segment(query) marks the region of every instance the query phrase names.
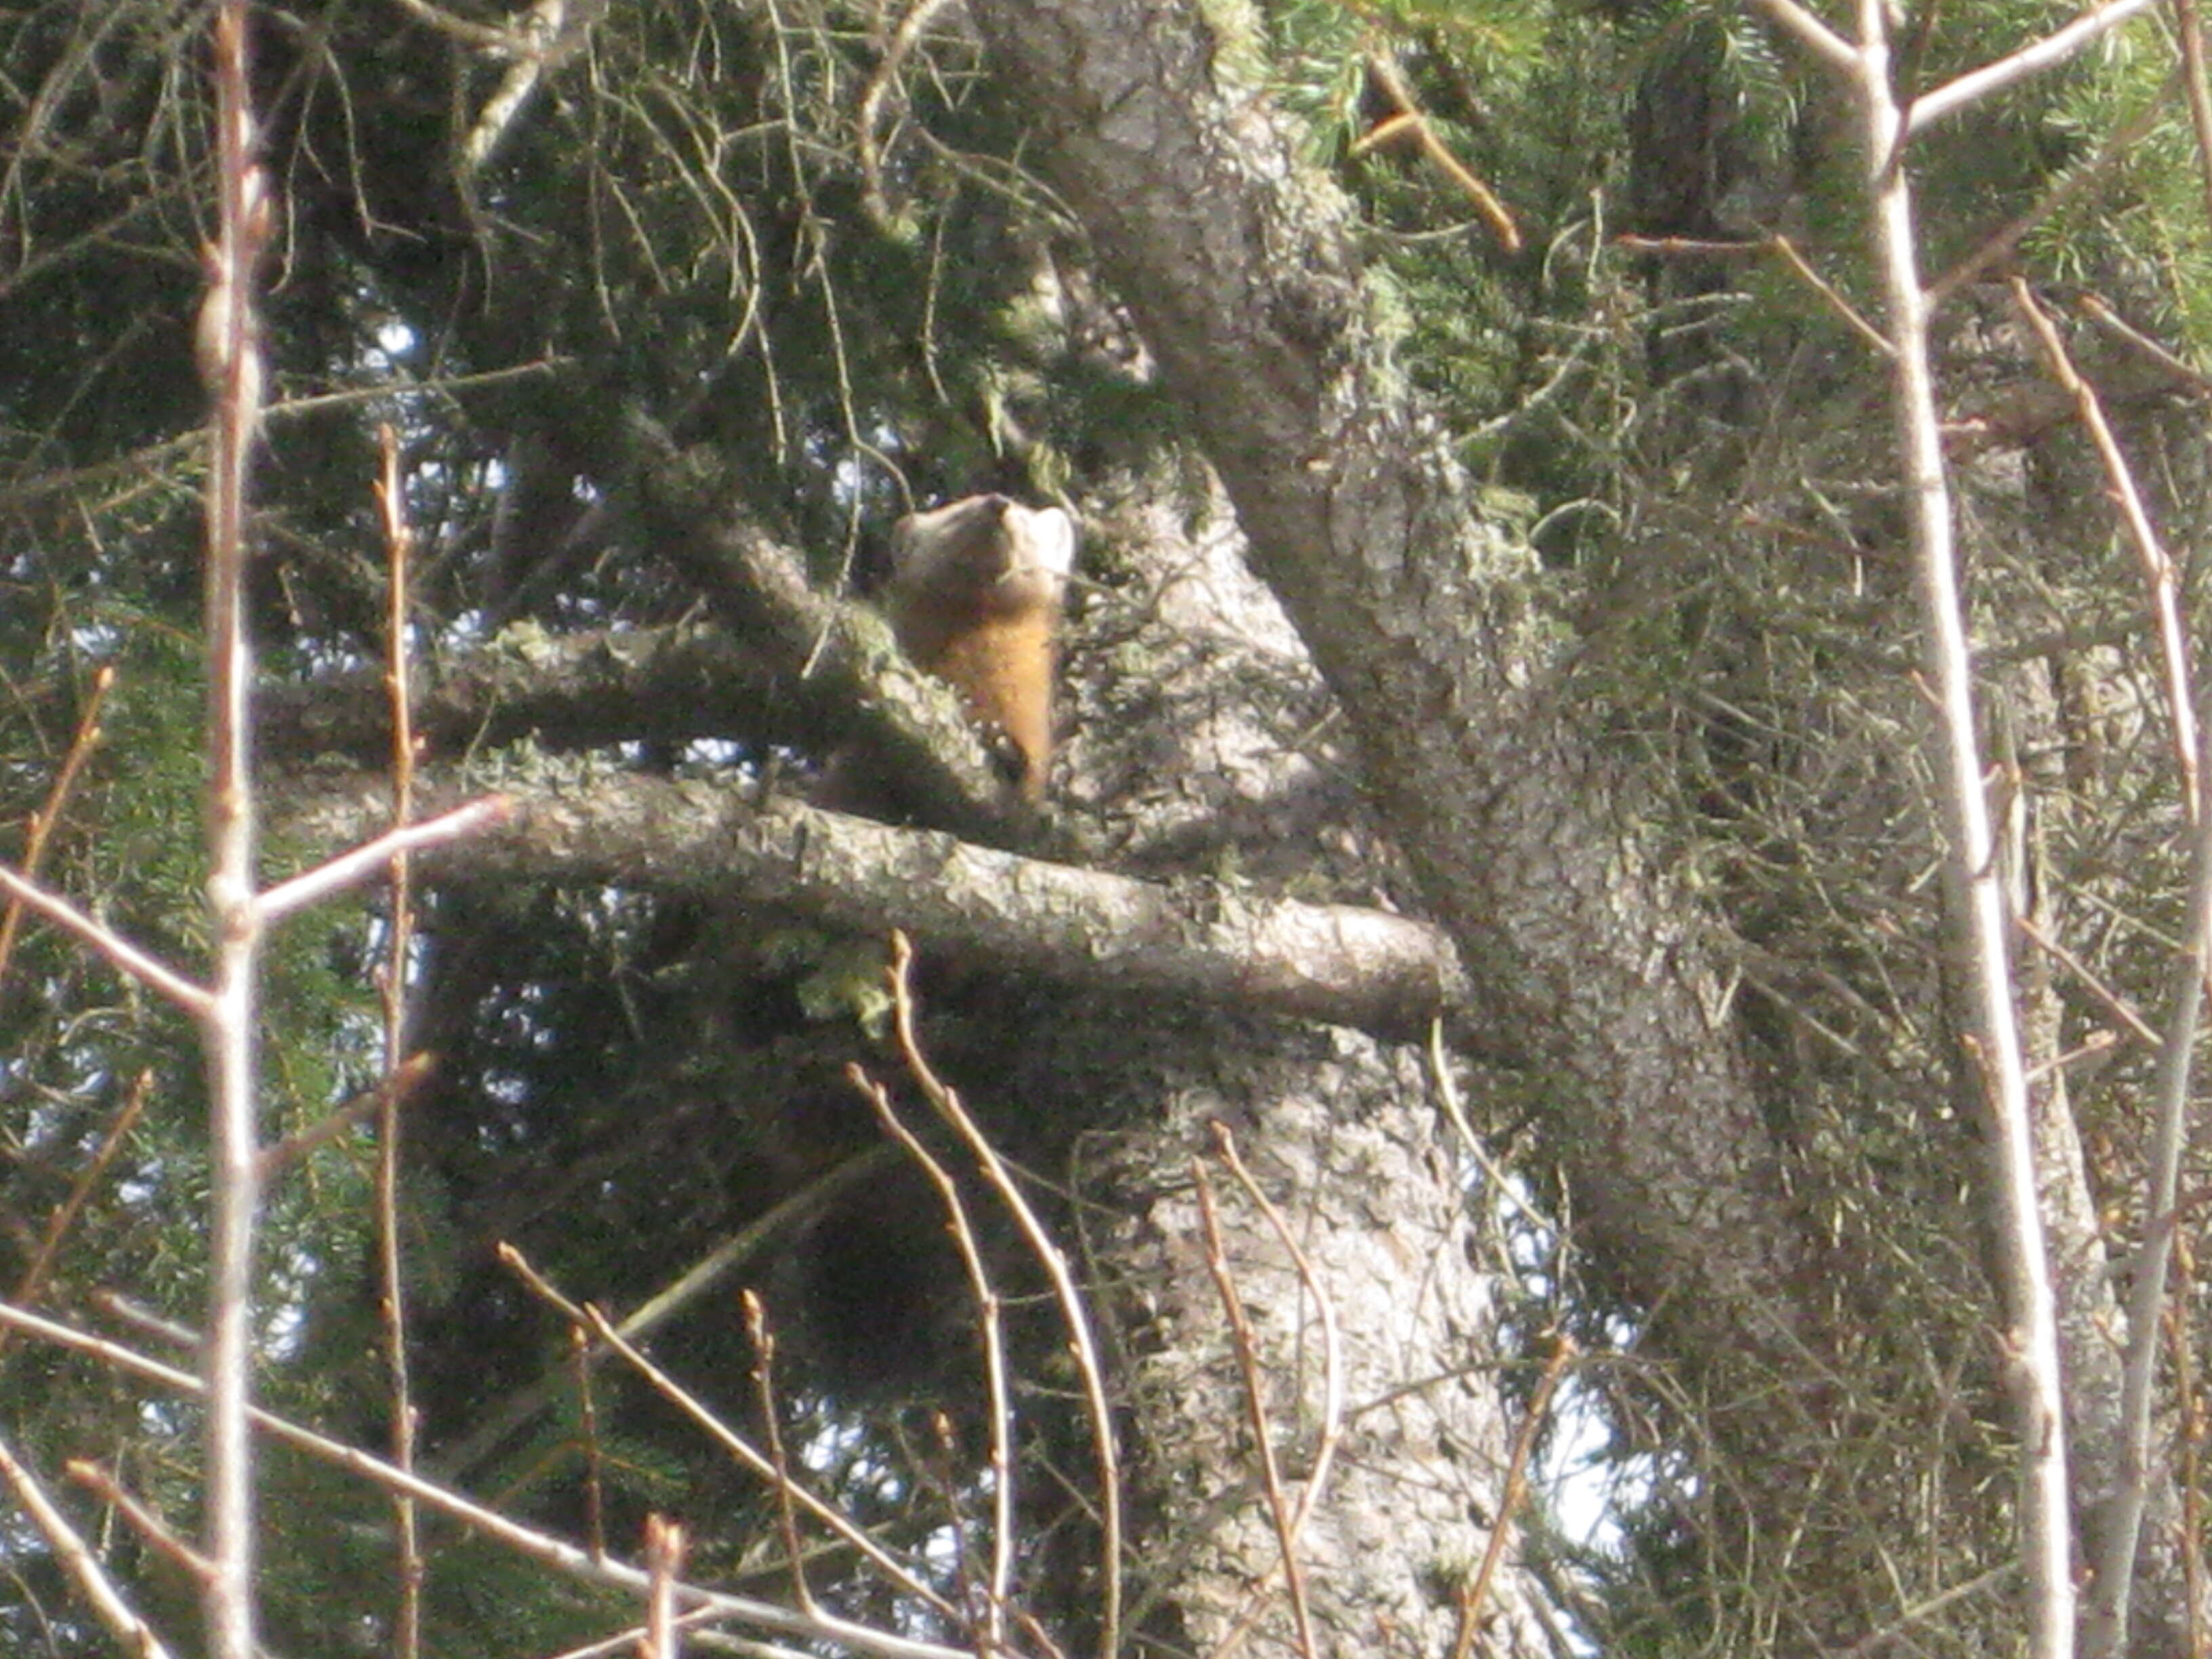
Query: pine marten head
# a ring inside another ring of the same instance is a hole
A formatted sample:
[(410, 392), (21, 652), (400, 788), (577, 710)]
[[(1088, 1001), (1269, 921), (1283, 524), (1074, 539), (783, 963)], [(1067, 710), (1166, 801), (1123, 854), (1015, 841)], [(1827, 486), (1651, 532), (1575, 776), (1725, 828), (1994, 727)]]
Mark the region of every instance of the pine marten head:
[(1000, 495), (971, 497), (900, 520), (891, 536), (892, 574), (884, 597), (897, 641), (917, 665), (955, 686), (975, 717), (1004, 738), (1012, 774), (1029, 799), (1042, 798), (1049, 765), (1057, 634), (1074, 551), (1074, 525), (1060, 508), (1028, 509)]

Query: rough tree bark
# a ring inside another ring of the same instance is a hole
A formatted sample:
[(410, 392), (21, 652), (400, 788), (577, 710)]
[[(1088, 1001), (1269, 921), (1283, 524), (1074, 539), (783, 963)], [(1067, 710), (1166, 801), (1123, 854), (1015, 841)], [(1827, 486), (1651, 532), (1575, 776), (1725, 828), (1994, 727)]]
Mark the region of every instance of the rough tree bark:
[(1302, 167), (1261, 99), (1216, 78), (1237, 15), (1103, 0), (986, 0), (975, 9), (999, 73), (1045, 139), (1040, 165), (1079, 214), (1228, 488), (1259, 573), (1279, 597), (1357, 735), (1364, 773), (1433, 911), (1455, 934), (1487, 1008), (1497, 1057), (1559, 1076), (1557, 1127), (1589, 1222), (1625, 1284), (1649, 1302), (1671, 1297), (1688, 1342), (1778, 1343), (1816, 1323), (1788, 1300), (1807, 1252), (1786, 1218), (1772, 1152), (1723, 1015), (1719, 979), (1690, 904), (1638, 838), (1632, 793), (1572, 727), (1562, 700), (1561, 637), (1528, 601), (1528, 556), (1484, 523), (1433, 422), (1389, 368), (1370, 321), (1343, 203)]

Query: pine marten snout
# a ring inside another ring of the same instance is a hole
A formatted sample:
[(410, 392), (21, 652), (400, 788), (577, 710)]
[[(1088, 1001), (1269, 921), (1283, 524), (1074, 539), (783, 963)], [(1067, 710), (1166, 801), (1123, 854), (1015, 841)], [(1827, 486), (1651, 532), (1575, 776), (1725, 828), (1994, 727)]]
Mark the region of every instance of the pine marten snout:
[(1074, 522), (1060, 508), (1029, 509), (998, 494), (971, 497), (898, 520), (891, 537), (892, 573), (884, 601), (899, 645), (919, 666), (952, 684), (978, 720), (987, 723), (1008, 745), (1008, 769), (1025, 797), (1035, 801), (1042, 796), (1050, 760), (1058, 629), (1074, 553)]

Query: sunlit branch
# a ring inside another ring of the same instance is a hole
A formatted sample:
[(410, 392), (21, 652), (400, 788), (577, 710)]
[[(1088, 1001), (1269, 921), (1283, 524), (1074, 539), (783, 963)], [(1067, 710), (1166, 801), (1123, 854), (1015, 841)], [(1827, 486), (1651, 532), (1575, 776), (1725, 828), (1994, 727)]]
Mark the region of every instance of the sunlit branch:
[(2108, 3), (2087, 11), (2070, 23), (2033, 44), (1915, 99), (1909, 112), (1907, 131), (1916, 133), (1953, 113), (2072, 58), (2114, 29), (2156, 3), (2156, 0), (2108, 0)]
[(169, 1651), (153, 1630), (123, 1598), (94, 1553), (32, 1473), (16, 1459), (4, 1440), (0, 1440), (0, 1474), (84, 1599), (120, 1646), (140, 1659), (169, 1659)]
[(385, 873), (395, 858), (426, 848), (447, 844), (499, 821), (512, 809), (506, 797), (495, 795), (483, 798), (432, 819), (394, 830), (262, 893), (255, 908), (264, 925), (276, 922), (323, 899)]
[(134, 978), (197, 1018), (207, 1018), (214, 1002), (207, 988), (187, 980), (64, 900), (46, 891), (5, 866), (0, 866), (0, 889), (30, 910), (76, 937), (119, 970)]

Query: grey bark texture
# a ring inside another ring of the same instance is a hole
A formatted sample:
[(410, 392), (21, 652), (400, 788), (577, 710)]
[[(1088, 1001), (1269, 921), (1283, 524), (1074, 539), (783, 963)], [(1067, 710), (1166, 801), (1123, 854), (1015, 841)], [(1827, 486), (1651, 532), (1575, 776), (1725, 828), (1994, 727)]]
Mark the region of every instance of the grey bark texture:
[(1484, 523), (1440, 433), (1387, 365), (1341, 200), (1303, 167), (1261, 98), (1216, 72), (1234, 53), (1235, 7), (1208, 14), (1121, 0), (988, 0), (975, 9), (999, 75), (1045, 139), (1039, 164), (1074, 208), (1227, 486), (1258, 573), (1278, 596), (1349, 722), (1362, 770), (1431, 909), (1455, 935), (1498, 1038), (1557, 1081), (1558, 1137), (1608, 1264), (1641, 1299), (1668, 1302), (1708, 1340), (1790, 1346), (1801, 1316), (1788, 1297), (1807, 1261), (1786, 1214), (1769, 1139), (1728, 1033), (1718, 975), (1695, 916), (1637, 830), (1635, 808), (1606, 762), (1571, 729), (1559, 634), (1532, 603), (1529, 556)]

